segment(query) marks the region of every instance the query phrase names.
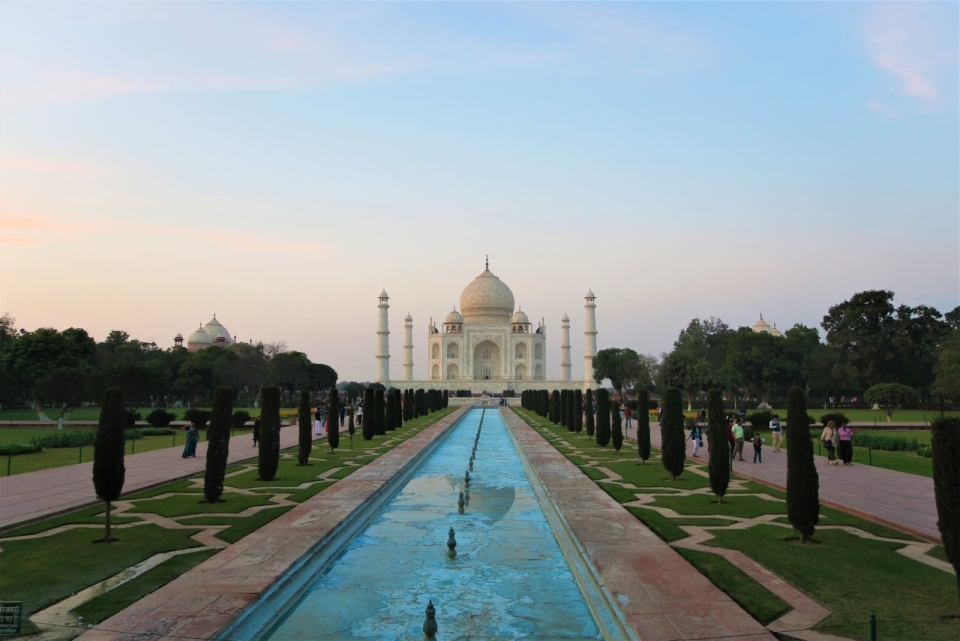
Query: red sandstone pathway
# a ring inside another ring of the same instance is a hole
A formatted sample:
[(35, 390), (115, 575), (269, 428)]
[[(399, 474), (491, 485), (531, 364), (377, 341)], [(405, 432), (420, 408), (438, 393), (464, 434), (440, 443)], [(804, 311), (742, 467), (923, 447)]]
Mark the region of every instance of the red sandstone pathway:
[[(820, 499), (823, 504), (893, 528), (933, 542), (940, 543), (933, 480), (929, 478), (867, 465), (858, 461), (855, 453), (854, 466), (829, 466), (825, 457), (814, 456), (820, 484)], [(752, 464), (752, 448), (748, 442), (745, 446), (744, 461), (735, 461), (733, 471), (739, 476), (780, 489), (786, 489), (787, 452), (774, 453), (768, 443), (763, 446), (763, 463)], [(706, 447), (701, 448), (701, 457), (692, 459), (693, 443), (687, 440), (687, 456), (693, 461), (707, 462)], [(659, 423), (651, 425), (651, 445), (660, 447)], [(636, 426), (626, 436), (631, 439), (636, 440)]]
[[(92, 462), (88, 462), (7, 477), (0, 479), (0, 529), (97, 503), (92, 481)], [(124, 494), (140, 491), (167, 482), (201, 473), (205, 469), (206, 441), (198, 444), (196, 458), (181, 459), (182, 446), (161, 449), (125, 457), (126, 473), (124, 487)], [(257, 449), (252, 446), (252, 437), (249, 433), (231, 437), (228, 463), (233, 464), (257, 457)], [(298, 444), (298, 429), (295, 425), (281, 427), (281, 449), (293, 447)], [(323, 440), (327, 437), (314, 437)]]

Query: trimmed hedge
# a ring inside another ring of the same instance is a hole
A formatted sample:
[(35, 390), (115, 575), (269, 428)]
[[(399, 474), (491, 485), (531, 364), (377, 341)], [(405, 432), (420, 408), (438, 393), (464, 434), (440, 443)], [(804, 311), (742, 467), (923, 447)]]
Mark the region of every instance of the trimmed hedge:
[(8, 444), (0, 444), (0, 456), (30, 454), (38, 452), (43, 449), (39, 446), (31, 444), (17, 443), (10, 443)]
[(148, 414), (145, 419), (147, 423), (154, 427), (167, 427), (172, 421), (176, 419), (177, 415), (159, 407)]

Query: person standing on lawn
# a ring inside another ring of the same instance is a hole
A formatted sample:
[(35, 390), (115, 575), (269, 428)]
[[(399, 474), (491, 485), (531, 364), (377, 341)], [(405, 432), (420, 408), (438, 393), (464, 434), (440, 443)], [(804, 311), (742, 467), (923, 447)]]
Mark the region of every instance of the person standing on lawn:
[(852, 438), (854, 431), (848, 427), (848, 421), (843, 421), (838, 431), (839, 456), (844, 465), (852, 465)]
[(734, 436), (736, 453), (739, 461), (746, 461), (743, 457), (744, 437), (743, 428), (741, 424), (742, 419), (738, 416), (735, 420), (732, 430)]
[(769, 427), (771, 431), (773, 452), (777, 453), (781, 452), (780, 445), (783, 437), (782, 426), (780, 422), (779, 415), (775, 414), (770, 422)]
[(192, 420), (186, 428), (187, 434), (187, 440), (183, 451), (182, 458), (196, 457), (196, 449), (199, 439), (199, 430), (196, 426)]
[(835, 457), (835, 440), (837, 437), (837, 432), (834, 421), (829, 421), (826, 427), (824, 427), (819, 440), (827, 451), (828, 455), (828, 465), (837, 465), (838, 463)]

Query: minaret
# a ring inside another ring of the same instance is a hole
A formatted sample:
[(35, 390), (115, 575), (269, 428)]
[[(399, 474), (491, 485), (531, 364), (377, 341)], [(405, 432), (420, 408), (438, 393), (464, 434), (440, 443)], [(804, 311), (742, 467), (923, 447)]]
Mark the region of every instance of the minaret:
[(596, 384), (594, 377), (593, 360), (597, 353), (597, 345), (596, 338), (597, 334), (596, 323), (596, 311), (595, 296), (590, 288), (585, 297), (586, 302), (585, 307), (586, 314), (585, 339), (585, 346), (584, 359), (585, 363), (584, 378), (584, 389), (596, 389)]
[(384, 383), (389, 381), (389, 325), (388, 321), (389, 297), (384, 289), (379, 296), (379, 321), (377, 335), (378, 335), (377, 362), (377, 373), (376, 382)]
[(405, 319), (405, 333), (403, 375), (405, 381), (413, 381), (413, 340), (412, 336), (413, 324), (413, 320), (409, 313)]
[(561, 380), (566, 381), (571, 381), (570, 324), (570, 318), (565, 314), (561, 320), (562, 337), (561, 354)]

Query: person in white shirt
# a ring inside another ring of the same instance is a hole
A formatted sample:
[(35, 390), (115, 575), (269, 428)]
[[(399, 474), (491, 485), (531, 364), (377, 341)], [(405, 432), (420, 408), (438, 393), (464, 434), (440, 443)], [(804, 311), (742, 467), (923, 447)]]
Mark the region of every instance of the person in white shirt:
[(772, 442), (773, 452), (781, 452), (780, 445), (783, 437), (782, 426), (780, 422), (779, 416), (775, 414), (769, 425), (772, 435)]

